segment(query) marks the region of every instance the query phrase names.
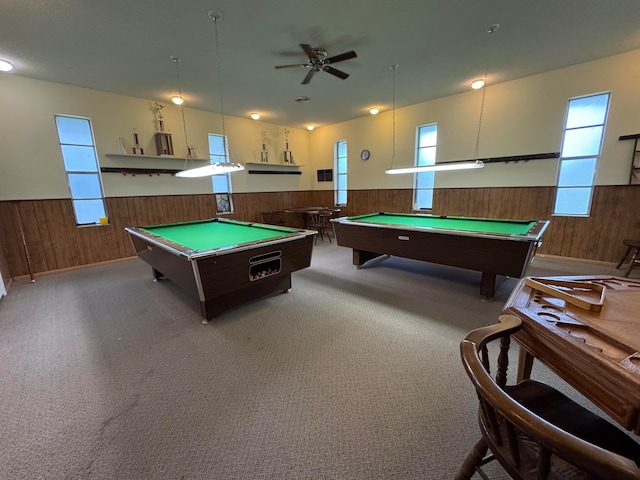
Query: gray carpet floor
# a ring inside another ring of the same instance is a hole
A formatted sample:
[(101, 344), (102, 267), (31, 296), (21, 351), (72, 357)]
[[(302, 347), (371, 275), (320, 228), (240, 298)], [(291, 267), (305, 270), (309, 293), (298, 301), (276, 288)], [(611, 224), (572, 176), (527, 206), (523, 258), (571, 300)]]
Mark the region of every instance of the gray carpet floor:
[[(469, 330), (495, 322), (517, 279), (500, 278), (495, 302), (479, 301), (479, 273), (392, 257), (369, 268), (353, 269), (350, 250), (322, 241), (315, 247), (311, 267), (293, 274), (293, 288), (289, 294), (277, 294), (224, 313), (213, 325), (201, 325), (198, 303), (169, 281), (153, 282), (149, 266), (137, 259), (37, 277), (36, 283), (18, 279), (0, 305), (0, 479), (450, 479), (480, 435), (476, 421), (476, 397), (460, 363), (458, 344)], [(617, 273), (613, 267), (538, 258), (528, 271), (530, 275)], [(536, 363), (534, 373), (556, 383), (550, 373)]]

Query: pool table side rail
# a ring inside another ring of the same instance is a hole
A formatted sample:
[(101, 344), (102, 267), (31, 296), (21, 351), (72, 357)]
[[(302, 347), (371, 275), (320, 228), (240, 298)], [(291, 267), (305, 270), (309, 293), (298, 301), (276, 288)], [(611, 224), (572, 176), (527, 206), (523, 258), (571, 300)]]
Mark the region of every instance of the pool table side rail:
[[(271, 241), (256, 242), (239, 248), (229, 249), (224, 252), (203, 252), (196, 256), (190, 256), (179, 250), (169, 247), (146, 234), (127, 228), (138, 257), (152, 267), (154, 280), (166, 277), (199, 300), (201, 315), (208, 321), (229, 309), (255, 299), (291, 288), (291, 273), (310, 266), (315, 231), (304, 231), (290, 237), (279, 237)], [(252, 281), (249, 277), (251, 265), (263, 263), (262, 260), (281, 259), (280, 269), (271, 276)]]
[[(384, 224), (369, 222), (362, 220), (363, 216), (357, 217), (343, 217), (330, 220), (336, 223), (347, 225), (362, 226), (377, 228), (392, 228), (420, 232), (427, 232), (441, 234), (457, 235), (488, 238), (500, 240), (512, 240), (529, 242), (534, 241), (539, 241), (550, 222), (548, 220), (532, 221), (517, 221), (521, 223), (535, 223), (533, 227), (525, 234), (520, 235), (516, 234), (499, 234), (492, 232), (486, 232), (438, 228), (423, 226), (414, 226), (398, 224)], [(437, 217), (444, 218), (473, 220), (469, 218), (461, 217)], [(494, 219), (477, 219), (485, 221), (501, 221)], [(403, 215), (401, 214), (393, 214), (385, 213), (385, 215)], [(421, 214), (417, 214), (426, 218), (428, 215)]]
[[(290, 234), (272, 239), (268, 239), (230, 245), (216, 249), (206, 250), (194, 250), (180, 244), (169, 241), (144, 229), (144, 227), (125, 227), (125, 230), (129, 233), (171, 253), (185, 258), (190, 261), (203, 257), (224, 255), (228, 253), (232, 250), (236, 252), (242, 250), (250, 249), (257, 245), (268, 246), (280, 243), (283, 241), (292, 241), (303, 237), (316, 235), (318, 232), (311, 230), (297, 229)], [(247, 222), (247, 226), (255, 225)], [(261, 226), (264, 224), (254, 224)]]

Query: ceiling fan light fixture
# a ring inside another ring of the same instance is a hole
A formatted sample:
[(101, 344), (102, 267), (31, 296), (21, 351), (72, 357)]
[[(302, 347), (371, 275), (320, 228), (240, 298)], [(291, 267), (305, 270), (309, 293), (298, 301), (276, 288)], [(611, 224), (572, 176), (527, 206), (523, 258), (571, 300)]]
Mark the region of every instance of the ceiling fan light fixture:
[(357, 57), (357, 53), (353, 50), (329, 57), (328, 56), (326, 49), (319, 47), (313, 48), (308, 44), (300, 44), (300, 46), (308, 58), (307, 62), (303, 63), (284, 65), (279, 65), (274, 67), (275, 69), (296, 68), (307, 68), (309, 70), (301, 83), (304, 85), (310, 82), (315, 73), (323, 71), (343, 80), (349, 77), (349, 74), (337, 69), (332, 66), (333, 64)]
[(254, 112), (250, 114), (250, 118), (254, 120), (259, 120), (261, 117), (259, 113), (255, 112)]

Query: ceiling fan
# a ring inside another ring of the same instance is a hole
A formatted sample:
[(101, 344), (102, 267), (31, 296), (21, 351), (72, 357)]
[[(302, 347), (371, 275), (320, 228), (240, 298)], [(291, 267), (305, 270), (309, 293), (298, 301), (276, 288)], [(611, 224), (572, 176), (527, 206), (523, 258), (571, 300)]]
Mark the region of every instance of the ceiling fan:
[(316, 72), (324, 71), (344, 80), (350, 75), (332, 67), (331, 64), (357, 57), (356, 51), (350, 51), (337, 55), (331, 57), (327, 57), (327, 51), (323, 48), (313, 48), (307, 44), (300, 44), (301, 47), (309, 59), (308, 63), (275, 66), (275, 69), (302, 67), (310, 69), (301, 84), (308, 84)]

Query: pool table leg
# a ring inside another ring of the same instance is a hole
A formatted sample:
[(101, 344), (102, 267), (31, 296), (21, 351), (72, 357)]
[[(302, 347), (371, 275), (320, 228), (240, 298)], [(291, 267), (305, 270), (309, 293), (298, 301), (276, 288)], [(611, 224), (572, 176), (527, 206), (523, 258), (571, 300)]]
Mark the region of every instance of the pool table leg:
[(291, 289), (291, 274), (280, 274), (268, 277), (246, 284), (243, 288), (209, 297), (200, 301), (200, 311), (203, 318), (202, 324), (207, 325), (214, 322), (217, 316), (228, 310), (269, 295), (277, 293), (288, 293)]
[(152, 267), (152, 269), (153, 281), (157, 281), (163, 278), (164, 278), (165, 275), (161, 272)]
[(486, 273), (487, 272), (482, 272), (480, 292), (481, 296), (487, 299), (493, 299), (495, 292), (496, 274)]
[(370, 261), (374, 259), (378, 259), (382, 260), (388, 257), (390, 255), (377, 253), (361, 250), (353, 249), (353, 266), (359, 267)]

